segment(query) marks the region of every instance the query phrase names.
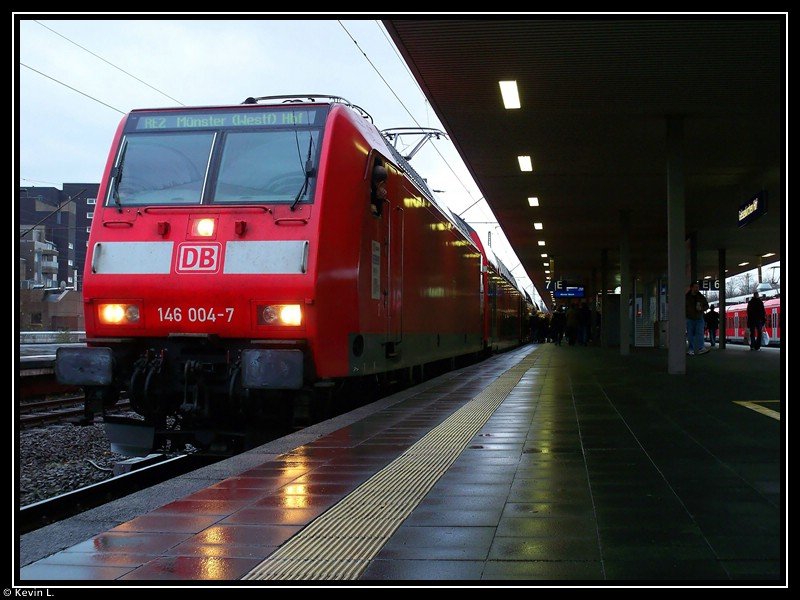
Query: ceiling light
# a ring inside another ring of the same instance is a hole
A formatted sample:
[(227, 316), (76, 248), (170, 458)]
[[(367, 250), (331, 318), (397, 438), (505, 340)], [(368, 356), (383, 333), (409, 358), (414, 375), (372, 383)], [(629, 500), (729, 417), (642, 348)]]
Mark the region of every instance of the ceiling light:
[(738, 266), (745, 266), (749, 264), (749, 262), (747, 261), (744, 262), (740, 263), (739, 262)]
[(550, 266), (549, 262), (545, 262), (544, 261), (543, 266), (548, 267)]
[(518, 156), (518, 160), (521, 171), (526, 172), (532, 172), (532, 164), (531, 157), (526, 155), (527, 156)]
[(547, 258), (548, 256), (548, 254), (546, 253), (542, 253), (541, 256), (543, 258)]
[(541, 241), (538, 241), (538, 245), (541, 246), (545, 246), (547, 242), (539, 240)]
[(537, 230), (542, 230), (543, 228), (543, 224), (540, 222), (535, 222), (534, 225), (534, 229)]
[(762, 255), (763, 258), (767, 258), (775, 255), (775, 253), (773, 252), (769, 252), (767, 253)]
[(519, 109), (521, 105), (516, 81), (499, 81), (499, 84), (504, 105), (506, 109)]
[(545, 270), (544, 273), (546, 274), (550, 274), (551, 271), (549, 270)]
[(709, 275), (705, 276), (704, 275), (704, 279), (711, 279), (711, 276)]
[(529, 197), (528, 200), (530, 206), (533, 207), (537, 207), (539, 206), (539, 202), (538, 197)]

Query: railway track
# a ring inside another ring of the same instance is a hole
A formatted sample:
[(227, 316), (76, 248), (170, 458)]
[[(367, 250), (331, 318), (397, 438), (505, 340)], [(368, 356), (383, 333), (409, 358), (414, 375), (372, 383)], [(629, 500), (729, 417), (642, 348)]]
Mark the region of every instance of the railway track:
[[(83, 402), (85, 397), (81, 394), (70, 395), (70, 396), (20, 403), (19, 408), (19, 423), (22, 428), (27, 428), (51, 424), (77, 418), (82, 418), (84, 414)], [(109, 412), (125, 411), (130, 409), (130, 402), (126, 399), (121, 399)]]
[(26, 533), (77, 514), (190, 471), (219, 461), (227, 457), (202, 454), (189, 454), (173, 457), (164, 457), (161, 461), (115, 477), (44, 500), (20, 508), (17, 522), (21, 533)]

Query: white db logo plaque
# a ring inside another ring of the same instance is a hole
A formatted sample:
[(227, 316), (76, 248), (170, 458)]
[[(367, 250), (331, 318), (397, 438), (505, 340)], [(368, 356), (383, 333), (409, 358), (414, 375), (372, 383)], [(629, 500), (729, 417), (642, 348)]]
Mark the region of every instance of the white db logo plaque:
[(219, 269), (219, 264), (221, 245), (218, 243), (207, 243), (203, 244), (180, 244), (178, 248), (178, 252), (176, 264), (176, 272), (181, 273), (216, 273)]

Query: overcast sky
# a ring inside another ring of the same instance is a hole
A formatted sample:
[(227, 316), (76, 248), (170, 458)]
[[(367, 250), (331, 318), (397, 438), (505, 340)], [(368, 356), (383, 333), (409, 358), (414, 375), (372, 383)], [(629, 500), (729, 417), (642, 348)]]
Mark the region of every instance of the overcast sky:
[[(69, 20), (42, 19), (37, 22), (22, 15), (19, 30), (19, 157), (21, 186), (39, 185), (59, 187), (65, 182), (99, 182), (113, 136), (122, 115), (132, 109), (193, 105), (239, 104), (248, 96), (311, 93), (324, 93), (342, 96), (369, 111), (379, 129), (416, 125), (442, 128), (379, 20), (270, 20), (254, 18), (246, 20)], [(434, 190), (444, 190), (436, 197), (458, 214), (482, 196), (451, 143), (444, 140), (427, 144), (411, 162)], [(522, 284), (533, 295), (531, 281), (499, 228), (483, 200), (463, 215), (487, 243), (487, 232), (492, 231), (492, 248)], [(64, 36), (146, 83), (138, 81), (70, 42)], [(97, 100), (93, 100), (48, 78), (57, 80)], [(390, 85), (383, 82), (375, 67)]]

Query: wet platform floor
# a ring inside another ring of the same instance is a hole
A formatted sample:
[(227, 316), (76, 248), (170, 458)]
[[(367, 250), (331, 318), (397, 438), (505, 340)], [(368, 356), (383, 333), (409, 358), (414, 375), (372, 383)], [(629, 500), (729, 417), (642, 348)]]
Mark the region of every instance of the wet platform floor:
[(736, 403), (742, 401), (774, 402), (781, 399), (779, 354), (722, 351), (694, 358), (685, 376), (667, 376), (665, 351), (637, 350), (627, 359), (602, 348), (530, 346), (491, 358), (390, 407), (288, 452), (21, 568), (21, 581), (116, 580), (127, 582), (178, 580), (237, 580), (484, 389), (491, 382), (532, 352), (532, 365), (451, 466), (373, 557), (360, 576), (361, 580), (455, 580), (600, 581), (706, 582), (731, 580), (776, 583), (784, 576), (781, 469), (782, 422)]

